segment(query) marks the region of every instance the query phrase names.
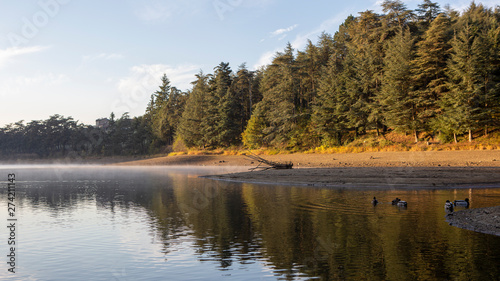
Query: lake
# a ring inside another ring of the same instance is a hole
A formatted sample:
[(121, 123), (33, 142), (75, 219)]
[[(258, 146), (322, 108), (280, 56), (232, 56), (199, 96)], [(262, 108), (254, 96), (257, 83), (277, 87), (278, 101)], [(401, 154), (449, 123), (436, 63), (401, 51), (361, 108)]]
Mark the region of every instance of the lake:
[[(192, 167), (33, 166), (0, 166), (0, 210), (1, 231), (0, 254), (3, 258), (0, 269), (0, 279), (21, 280), (320, 280), (497, 280), (500, 275), (500, 237), (465, 230), (450, 226), (445, 221), (444, 201), (469, 198), (472, 208), (500, 205), (500, 189), (373, 190), (361, 189), (337, 189), (221, 182), (197, 177), (204, 175), (244, 170), (248, 168)], [(16, 173), (15, 219), (15, 273), (8, 272), (9, 236), (7, 177), (9, 173)], [(395, 196), (408, 201), (408, 208), (400, 208), (389, 203)], [(374, 207), (370, 202), (375, 195), (381, 203)]]

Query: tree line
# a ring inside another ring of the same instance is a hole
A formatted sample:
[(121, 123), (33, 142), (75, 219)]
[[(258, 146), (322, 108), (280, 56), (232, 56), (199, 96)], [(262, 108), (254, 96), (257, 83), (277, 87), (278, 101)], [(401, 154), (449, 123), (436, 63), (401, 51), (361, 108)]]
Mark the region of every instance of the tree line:
[(470, 142), (474, 131), (482, 130), (486, 134), (500, 125), (500, 7), (490, 8), (472, 2), (467, 9), (460, 13), (447, 7), (443, 9), (436, 3), (425, 0), (414, 10), (410, 10), (399, 0), (391, 1), (387, 0), (382, 3), (383, 15), (369, 10), (347, 18), (333, 36), (323, 31), (316, 44), (309, 40), (304, 50), (294, 50), (289, 42), (283, 51), (275, 53), (272, 63), (252, 72), (243, 64), (234, 72), (228, 63), (223, 62), (216, 66), (212, 74), (197, 73), (190, 90), (184, 92), (171, 85), (168, 77), (164, 74), (160, 87), (152, 96), (144, 115), (131, 119), (127, 114), (116, 120), (111, 116), (110, 128), (104, 130), (80, 124), (72, 119), (56, 115), (45, 121), (33, 121), (24, 126), (20, 121), (0, 129), (0, 153), (37, 153), (41, 155), (65, 154), (69, 151), (94, 155), (141, 154), (161, 152), (165, 147), (180, 146), (211, 149), (244, 146), (248, 148), (271, 147), (291, 149), (343, 145), (371, 131), (380, 136), (392, 130), (413, 135), (416, 143), (425, 135), (457, 142), (457, 136), (467, 136)]

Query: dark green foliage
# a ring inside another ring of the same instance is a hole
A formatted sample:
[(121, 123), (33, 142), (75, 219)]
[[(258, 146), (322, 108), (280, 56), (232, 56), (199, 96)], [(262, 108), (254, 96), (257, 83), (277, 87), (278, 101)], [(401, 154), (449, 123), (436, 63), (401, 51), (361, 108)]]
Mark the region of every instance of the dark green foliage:
[(181, 91), (174, 87), (171, 87), (169, 78), (164, 74), (162, 78), (162, 85), (160, 85), (160, 89), (153, 94), (147, 108), (146, 113), (147, 118), (151, 125), (150, 130), (154, 137), (153, 142), (153, 150), (166, 145), (172, 145), (177, 128), (184, 109), (184, 105), (186, 100), (186, 95)]
[(401, 30), (389, 41), (384, 62), (384, 74), (382, 88), (379, 94), (379, 100), (383, 106), (383, 113), (384, 119), (387, 125), (399, 131), (405, 132), (409, 131), (414, 132), (416, 141), (418, 142), (417, 131), (423, 128), (423, 124), (426, 119), (421, 118), (426, 107), (427, 103), (427, 99), (416, 92), (411, 90), (412, 86), (411, 73), (411, 63), (413, 56), (413, 41), (410, 34), (409, 29)]
[(209, 90), (208, 85), (208, 77), (201, 72), (196, 75), (197, 79), (196, 81), (192, 82), (193, 88), (188, 95), (184, 111), (180, 120), (179, 129), (179, 135), (188, 147), (205, 147), (205, 141), (202, 124), (204, 118), (207, 117), (207, 94)]
[(149, 124), (141, 117), (130, 119), (127, 113), (116, 121), (112, 113), (110, 117), (110, 125), (107, 129), (80, 124), (72, 118), (55, 115), (46, 120), (34, 120), (24, 126), (22, 121), (8, 125), (0, 129), (0, 155), (6, 158), (40, 157), (44, 158), (65, 157), (74, 159), (83, 157), (92, 156), (129, 155), (147, 154), (151, 140), (151, 136), (148, 132)]
[(494, 126), (498, 124), (498, 103), (499, 99), (498, 88), (499, 84), (498, 57), (499, 52), (498, 43), (498, 37), (499, 25), (496, 17), (490, 9), (486, 9), (481, 5), (477, 6), (473, 2), (457, 23), (455, 35), (451, 42), (452, 50), (448, 66), (448, 86), (450, 90), (440, 101), (440, 105), (443, 112), (438, 123), (443, 131), (453, 134), (469, 133), (469, 141), (472, 141), (472, 130), (483, 127)]

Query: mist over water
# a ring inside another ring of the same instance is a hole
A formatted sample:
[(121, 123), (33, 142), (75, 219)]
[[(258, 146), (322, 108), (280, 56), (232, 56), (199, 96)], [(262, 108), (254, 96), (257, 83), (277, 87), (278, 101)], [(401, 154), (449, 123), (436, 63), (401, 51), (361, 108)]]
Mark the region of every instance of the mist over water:
[[(7, 224), (7, 173), (16, 173), (17, 261), (16, 274), (8, 273), (6, 264), (8, 251), (7, 239), (0, 244), (0, 256), (5, 257), (0, 268), (0, 279), (29, 280), (251, 280), (268, 279), (306, 280), (313, 278), (328, 280), (367, 280), (424, 279), (494, 280), (500, 273), (500, 237), (472, 232), (449, 226), (445, 221), (444, 201), (470, 198), (472, 208), (500, 205), (500, 189), (388, 190), (355, 190), (246, 184), (214, 181), (197, 176), (246, 170), (248, 168), (203, 167), (25, 166), (0, 166), (0, 204), (0, 222)], [(408, 208), (399, 208), (389, 203), (395, 196), (408, 201)], [(380, 202), (375, 208), (370, 202), (374, 195)], [(6, 228), (1, 226), (0, 236), (7, 237)]]

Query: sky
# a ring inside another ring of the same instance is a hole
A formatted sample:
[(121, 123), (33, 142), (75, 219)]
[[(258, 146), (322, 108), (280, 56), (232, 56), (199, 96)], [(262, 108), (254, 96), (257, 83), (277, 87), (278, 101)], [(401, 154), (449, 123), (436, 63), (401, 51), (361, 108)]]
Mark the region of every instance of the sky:
[[(251, 71), (270, 63), (275, 53), (283, 50), (289, 41), (295, 50), (303, 50), (309, 38), (315, 44), (319, 35), (324, 31), (333, 35), (339, 26), (350, 14), (356, 16), (359, 12), (370, 10), (381, 13), (380, 0), (343, 1), (317, 0), (138, 0), (26, 0), (20, 1), (0, 0), (0, 126), (24, 120), (25, 124), (33, 120), (45, 120), (56, 114), (74, 118), (81, 123), (94, 125), (96, 119), (106, 117), (113, 111), (118, 118), (127, 111), (131, 117), (143, 115), (151, 96), (159, 87), (164, 73), (168, 76), (172, 85), (184, 91), (189, 90), (197, 72), (213, 73), (213, 68), (221, 62), (229, 62), (234, 72), (244, 63)], [(448, 4), (455, 10), (461, 11), (471, 4), (468, 0), (454, 0), (452, 4), (447, 1), (435, 1), (443, 7)], [(403, 1), (409, 9), (415, 9), (422, 1)], [(496, 0), (480, 1), (489, 8), (497, 5)]]

